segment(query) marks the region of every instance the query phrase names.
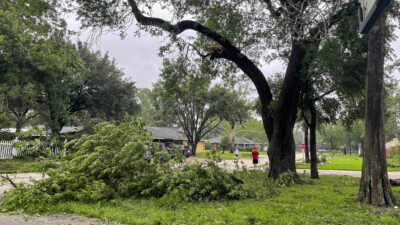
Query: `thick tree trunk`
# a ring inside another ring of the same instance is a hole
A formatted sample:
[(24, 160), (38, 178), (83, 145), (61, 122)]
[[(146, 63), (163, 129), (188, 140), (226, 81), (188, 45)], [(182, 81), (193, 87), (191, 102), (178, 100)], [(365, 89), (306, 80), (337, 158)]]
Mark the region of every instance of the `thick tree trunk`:
[(316, 142), (316, 118), (317, 120), (316, 114), (315, 103), (312, 103), (310, 109), (311, 115), (310, 134), (310, 148), (311, 160), (310, 164), (311, 172), (311, 178), (315, 179), (319, 178), (317, 166), (318, 161), (317, 157)]
[(23, 121), (19, 119), (17, 119), (16, 124), (16, 133), (19, 133), (21, 130), (23, 125)]
[(304, 125), (304, 137), (305, 149), (304, 147), (305, 161), (306, 163), (310, 163), (310, 159), (309, 144), (308, 125)]
[(191, 148), (193, 156), (197, 155), (196, 154), (197, 143), (192, 143), (191, 146)]
[(280, 95), (277, 106), (274, 113), (273, 130), (272, 140), (271, 141), (268, 149), (269, 165), (269, 176), (275, 179), (279, 177), (279, 175), (285, 172), (292, 172), (297, 178), (295, 160), (295, 145), (293, 135), (293, 128), (295, 123), (297, 112), (300, 75), (303, 68), (303, 60), (306, 54), (306, 49), (302, 43), (294, 43), (292, 46), (292, 50), (287, 69), (283, 86)]
[(383, 102), (384, 65), (385, 25), (385, 18), (381, 17), (376, 23), (369, 33), (368, 48), (368, 64), (366, 82), (367, 89), (366, 120), (366, 129), (364, 155), (362, 167), (362, 174), (358, 196), (358, 200), (370, 204), (377, 206), (391, 206), (396, 204), (396, 200), (392, 192), (388, 177), (386, 159), (384, 137)]
[(194, 139), (190, 140), (188, 140), (188, 144), (190, 147), (191, 152), (193, 156), (195, 156), (197, 151), (196, 152), (197, 148), (197, 145), (199, 141), (198, 142), (198, 138), (195, 137)]

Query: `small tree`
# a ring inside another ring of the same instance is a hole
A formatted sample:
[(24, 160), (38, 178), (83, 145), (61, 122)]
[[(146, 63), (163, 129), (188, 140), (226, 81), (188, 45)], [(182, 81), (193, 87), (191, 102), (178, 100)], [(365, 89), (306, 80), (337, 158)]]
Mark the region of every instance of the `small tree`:
[(174, 60), (165, 59), (164, 63), (164, 67), (161, 74), (161, 80), (153, 87), (158, 89), (153, 92), (159, 94), (158, 98), (160, 106), (164, 111), (170, 124), (175, 124), (182, 127), (194, 154), (196, 153), (196, 147), (198, 142), (217, 127), (224, 120), (228, 120), (233, 121), (237, 118), (242, 118), (244, 108), (232, 106), (232, 102), (241, 102), (238, 96), (232, 91), (217, 85), (212, 86), (212, 74), (210, 74), (206, 64), (199, 63), (196, 59), (189, 59), (186, 55), (182, 55)]
[(220, 141), (220, 146), (222, 150), (223, 154), (225, 150), (229, 149), (229, 148), (231, 145), (231, 141), (229, 137), (225, 136), (223, 136)]

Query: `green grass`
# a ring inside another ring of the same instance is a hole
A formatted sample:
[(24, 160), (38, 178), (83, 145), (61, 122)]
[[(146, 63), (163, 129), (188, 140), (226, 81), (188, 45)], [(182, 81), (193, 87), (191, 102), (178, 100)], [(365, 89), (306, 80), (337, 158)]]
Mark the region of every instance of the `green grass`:
[[(237, 159), (235, 155), (235, 153), (230, 153), (229, 149), (224, 152), (225, 153), (219, 152), (218, 153), (222, 160), (228, 160)], [(203, 152), (196, 153), (196, 157), (203, 158), (208, 158), (208, 155), (213, 152), (210, 150), (205, 150), (207, 151)], [(252, 159), (251, 152), (239, 152), (239, 157), (237, 158), (243, 159), (245, 158)], [(259, 155), (265, 155), (268, 153), (264, 152), (259, 152)]]
[(37, 160), (31, 159), (26, 159), (22, 160), (18, 159), (0, 159), (0, 173), (17, 173), (36, 172), (40, 172), (41, 163)]
[[(335, 170), (344, 170), (361, 171), (362, 165), (362, 158), (357, 155), (350, 155), (336, 154), (334, 155), (326, 155), (327, 162), (322, 164), (318, 164), (318, 169)], [(307, 169), (311, 168), (309, 164), (297, 164), (296, 167), (298, 169)], [(393, 168), (389, 167), (387, 171), (400, 171), (400, 168)]]
[[(252, 199), (248, 200), (192, 203), (177, 203), (173, 208), (160, 206), (160, 200), (116, 200), (92, 204), (76, 202), (60, 203), (54, 207), (57, 212), (75, 213), (102, 219), (108, 222), (131, 224), (231, 224), (239, 225), (256, 224), (345, 224), (353, 225), (358, 224), (400, 224), (400, 209), (377, 209), (367, 205), (355, 202), (357, 195), (359, 179), (345, 176), (321, 176), (321, 180), (315, 180), (313, 184), (295, 185), (288, 188), (279, 188), (280, 194), (257, 200)], [(396, 197), (400, 200), (400, 188), (396, 187), (394, 191)]]

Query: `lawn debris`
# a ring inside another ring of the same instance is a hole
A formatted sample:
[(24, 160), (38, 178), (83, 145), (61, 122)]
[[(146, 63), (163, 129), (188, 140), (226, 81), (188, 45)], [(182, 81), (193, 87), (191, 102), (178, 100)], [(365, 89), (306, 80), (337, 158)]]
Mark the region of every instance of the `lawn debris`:
[(3, 175), (5, 174), (0, 174), (0, 178), (6, 179), (15, 189), (16, 185), (13, 181), (8, 175), (8, 174)]

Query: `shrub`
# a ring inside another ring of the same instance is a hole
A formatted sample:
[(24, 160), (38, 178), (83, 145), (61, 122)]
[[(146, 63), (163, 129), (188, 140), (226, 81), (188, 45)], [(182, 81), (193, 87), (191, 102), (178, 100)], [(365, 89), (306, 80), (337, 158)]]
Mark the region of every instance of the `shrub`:
[(387, 159), (387, 163), (389, 167), (400, 167), (400, 146), (396, 146), (389, 149), (389, 155)]
[(295, 184), (294, 175), (293, 173), (289, 172), (284, 172), (286, 173), (282, 173), (276, 180), (276, 184), (281, 187), (287, 187), (292, 185)]
[(205, 200), (209, 201), (223, 199), (240, 199), (248, 197), (248, 192), (240, 185), (240, 181), (231, 176), (234, 176), (227, 173), (213, 163), (208, 163), (206, 167), (200, 164), (194, 164), (186, 166), (184, 169), (171, 174), (167, 183), (167, 193), (171, 194), (178, 195), (181, 200), (188, 201), (200, 201)]

